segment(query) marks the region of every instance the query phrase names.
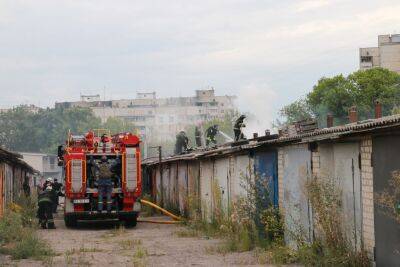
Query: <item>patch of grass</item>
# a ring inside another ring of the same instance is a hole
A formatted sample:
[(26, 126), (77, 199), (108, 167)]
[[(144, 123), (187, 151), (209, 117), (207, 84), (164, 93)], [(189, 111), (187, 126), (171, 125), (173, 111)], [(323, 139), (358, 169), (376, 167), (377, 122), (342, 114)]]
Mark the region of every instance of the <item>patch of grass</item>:
[(120, 225), (105, 233), (100, 237), (105, 238), (110, 238), (120, 236), (126, 233), (126, 230), (124, 226), (122, 225)]
[(86, 247), (81, 247), (79, 250), (80, 253), (88, 253), (103, 252), (103, 250), (95, 247), (88, 248)]
[(182, 229), (175, 232), (175, 236), (176, 235), (179, 237), (185, 238), (186, 237), (198, 237), (200, 236), (200, 232), (199, 231), (195, 229), (190, 229), (191, 228), (187, 229)]
[(128, 240), (124, 240), (118, 241), (118, 242), (121, 247), (121, 249), (125, 250), (129, 250), (135, 248), (136, 246), (140, 246), (142, 244), (142, 240), (138, 239), (126, 239)]
[(147, 256), (148, 254), (146, 249), (145, 249), (141, 246), (137, 246), (134, 253), (134, 257), (137, 258), (141, 259)]
[(48, 261), (55, 254), (48, 244), (37, 236), (35, 225), (34, 211), (34, 207), (30, 199), (25, 199), (18, 202), (22, 205), (14, 205), (13, 211), (7, 210), (3, 217), (0, 220), (0, 253), (11, 255), (13, 259), (25, 259), (32, 258), (37, 260)]
[(19, 242), (16, 243), (9, 251), (13, 259), (25, 259), (32, 258), (38, 260), (44, 260), (49, 257), (56, 255), (54, 253), (47, 244), (39, 239), (36, 235), (32, 234), (27, 236)]
[(137, 267), (142, 266), (146, 266), (146, 258), (148, 255), (148, 253), (146, 249), (139, 245), (140, 246), (136, 246), (132, 259), (133, 266)]

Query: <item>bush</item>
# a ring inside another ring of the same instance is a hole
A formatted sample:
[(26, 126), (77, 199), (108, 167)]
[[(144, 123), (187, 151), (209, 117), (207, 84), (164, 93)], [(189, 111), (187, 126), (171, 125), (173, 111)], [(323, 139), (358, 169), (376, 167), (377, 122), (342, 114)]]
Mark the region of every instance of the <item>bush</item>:
[(35, 227), (35, 212), (36, 210), (34, 202), (29, 199), (26, 198), (17, 200), (21, 205), (12, 204), (14, 211), (8, 209), (0, 220), (0, 253), (11, 255), (13, 259), (24, 259), (31, 258), (41, 260), (43, 260), (48, 257), (54, 255), (54, 253), (46, 242), (42, 241), (37, 235)]

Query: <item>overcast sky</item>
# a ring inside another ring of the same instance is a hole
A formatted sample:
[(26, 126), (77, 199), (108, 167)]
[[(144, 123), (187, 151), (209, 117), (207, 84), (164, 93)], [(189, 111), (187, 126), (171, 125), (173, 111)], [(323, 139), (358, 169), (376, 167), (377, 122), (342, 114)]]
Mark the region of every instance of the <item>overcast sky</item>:
[(377, 46), (377, 34), (400, 33), (400, 2), (396, 0), (345, 0), (268, 1), (242, 0), (163, 1), (105, 0), (0, 0), (0, 108), (29, 103), (43, 106), (53, 106), (55, 101), (78, 100), (80, 93), (106, 93), (106, 98), (133, 98), (138, 91), (156, 91), (159, 96), (189, 96), (194, 94), (194, 90), (213, 86), (218, 94), (239, 95), (241, 109), (251, 109), (256, 113), (265, 115), (265, 120), (272, 120), (280, 107), (306, 94), (320, 77), (352, 72), (358, 68), (358, 47)]

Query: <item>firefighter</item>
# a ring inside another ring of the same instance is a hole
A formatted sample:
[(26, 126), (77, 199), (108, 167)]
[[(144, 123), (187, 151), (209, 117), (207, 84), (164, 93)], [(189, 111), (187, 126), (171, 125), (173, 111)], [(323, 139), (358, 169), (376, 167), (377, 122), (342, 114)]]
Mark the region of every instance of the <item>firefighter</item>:
[(215, 138), (219, 131), (218, 129), (218, 125), (212, 125), (214, 126), (210, 126), (206, 131), (206, 144), (207, 148), (212, 142), (216, 147), (217, 142)]
[(108, 163), (107, 157), (104, 154), (101, 159), (101, 162), (98, 167), (98, 210), (100, 213), (103, 209), (103, 201), (104, 195), (106, 198), (106, 203), (107, 201), (106, 209), (107, 207), (107, 212), (111, 212), (112, 204), (112, 198), (111, 198), (113, 186), (112, 180), (113, 174)]
[(246, 126), (245, 125), (244, 122), (243, 122), (246, 117), (245, 115), (241, 115), (235, 122), (234, 127), (234, 141), (237, 142), (237, 141), (246, 139), (242, 131), (242, 128)]
[(175, 154), (181, 154), (187, 151), (188, 149), (188, 144), (189, 140), (187, 136), (186, 135), (185, 131), (181, 131), (177, 134), (176, 139), (175, 150)]
[(53, 203), (52, 201), (54, 192), (52, 187), (51, 185), (47, 185), (38, 195), (38, 205), (37, 218), (38, 216), (40, 226), (44, 229), (55, 229), (55, 228), (52, 211), (53, 207)]
[(59, 197), (61, 194), (62, 184), (57, 181), (59, 180), (55, 179), (54, 178), (53, 189), (54, 193), (53, 208), (53, 213), (57, 213), (57, 208), (59, 204)]
[(197, 125), (195, 128), (195, 139), (196, 145), (197, 147), (201, 147), (202, 146), (201, 135), (202, 135), (199, 127)]
[(47, 186), (52, 186), (53, 184), (53, 179), (52, 177), (48, 177), (44, 183), (42, 188), (44, 189), (42, 190), (45, 190)]

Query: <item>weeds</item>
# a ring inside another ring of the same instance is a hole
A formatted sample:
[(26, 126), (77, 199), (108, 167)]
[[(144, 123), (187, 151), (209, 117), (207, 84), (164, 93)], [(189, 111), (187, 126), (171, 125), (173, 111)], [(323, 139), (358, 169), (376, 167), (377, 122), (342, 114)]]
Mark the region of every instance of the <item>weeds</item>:
[(35, 226), (35, 202), (27, 198), (22, 198), (18, 200), (18, 205), (14, 204), (8, 209), (2, 218), (0, 218), (0, 253), (11, 255), (13, 259), (24, 259), (31, 258), (44, 261), (54, 256), (54, 253), (46, 242), (42, 240), (37, 236)]
[(315, 227), (317, 228), (319, 234), (312, 244), (300, 244), (298, 251), (299, 261), (307, 265), (321, 265), (344, 266), (369, 266), (370, 264), (367, 254), (364, 250), (358, 251), (353, 250), (351, 241), (346, 235), (344, 231), (344, 227), (342, 223), (342, 211), (341, 194), (334, 184), (322, 179), (312, 179), (306, 184), (307, 193), (313, 208), (316, 223)]
[(148, 253), (146, 249), (139, 245), (140, 246), (136, 246), (132, 259), (132, 262), (135, 267), (138, 266), (146, 266), (146, 258), (148, 255)]
[(400, 224), (400, 171), (394, 171), (389, 181), (389, 186), (384, 189), (383, 192), (375, 194), (376, 203), (382, 208), (383, 213), (390, 217), (394, 219)]
[(183, 237), (181, 238), (188, 237), (198, 237), (200, 236), (200, 232), (199, 231), (195, 229), (190, 229), (191, 228), (187, 229), (182, 229), (175, 232), (175, 234), (179, 237)]
[[(207, 248), (207, 253), (220, 253), (224, 254), (237, 251), (241, 252), (251, 250), (257, 247), (266, 247), (275, 242), (282, 242), (283, 238), (283, 226), (281, 222), (281, 217), (278, 210), (273, 207), (269, 197), (260, 197), (260, 190), (256, 188), (261, 186), (256, 180), (260, 178), (249, 173), (251, 174), (243, 177), (242, 187), (245, 189), (246, 193), (243, 197), (239, 198), (229, 207), (224, 206), (222, 199), (222, 193), (217, 181), (215, 179), (212, 185), (212, 212), (210, 217), (207, 221), (207, 212), (203, 209), (203, 212), (206, 216), (201, 216), (196, 200), (189, 198), (189, 203), (195, 203), (189, 206), (189, 213), (192, 219), (188, 225), (188, 230), (178, 232), (178, 236), (184, 237), (191, 236), (197, 236), (201, 233), (207, 236), (223, 238), (223, 242), (219, 245)], [(264, 188), (264, 194), (268, 189)]]
[(142, 240), (138, 239), (128, 239), (126, 240), (122, 240), (118, 242), (121, 247), (121, 249), (125, 250), (129, 250), (138, 246), (142, 245)]

